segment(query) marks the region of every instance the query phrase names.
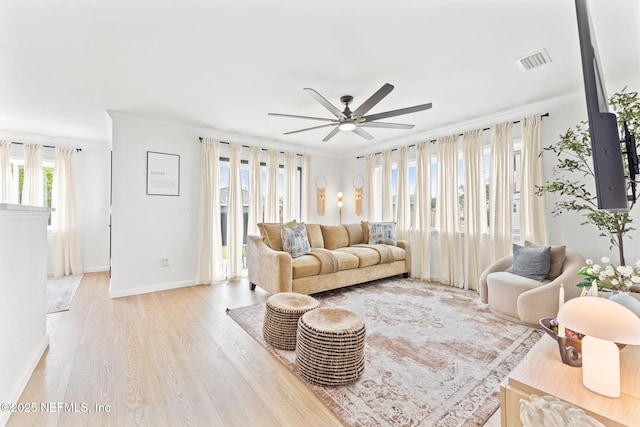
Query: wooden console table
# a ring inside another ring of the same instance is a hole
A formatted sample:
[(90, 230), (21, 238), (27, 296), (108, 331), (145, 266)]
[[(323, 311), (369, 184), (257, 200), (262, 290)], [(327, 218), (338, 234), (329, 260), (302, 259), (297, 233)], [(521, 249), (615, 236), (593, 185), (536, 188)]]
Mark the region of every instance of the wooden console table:
[(561, 362), (557, 343), (546, 334), (532, 348), (519, 365), (501, 382), (501, 426), (506, 427), (520, 427), (520, 398), (529, 400), (531, 393), (540, 396), (551, 395), (584, 410), (587, 414), (609, 427), (628, 426), (640, 426), (640, 346), (627, 346), (620, 352), (621, 388), (621, 398), (604, 397), (585, 388), (582, 383), (582, 369), (570, 367)]

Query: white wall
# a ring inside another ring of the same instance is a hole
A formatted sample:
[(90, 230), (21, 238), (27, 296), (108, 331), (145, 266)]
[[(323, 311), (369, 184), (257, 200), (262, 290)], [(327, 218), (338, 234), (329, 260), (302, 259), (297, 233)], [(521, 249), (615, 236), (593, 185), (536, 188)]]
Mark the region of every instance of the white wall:
[[(197, 261), (197, 229), (200, 165), (200, 146), (197, 133), (182, 127), (156, 122), (116, 113), (112, 113), (113, 126), (112, 159), (113, 178), (112, 183), (112, 270), (110, 296), (117, 297), (190, 285), (194, 284)], [(146, 172), (147, 150), (180, 155), (180, 196), (146, 195)], [(169, 257), (169, 266), (162, 267), (161, 257)]]

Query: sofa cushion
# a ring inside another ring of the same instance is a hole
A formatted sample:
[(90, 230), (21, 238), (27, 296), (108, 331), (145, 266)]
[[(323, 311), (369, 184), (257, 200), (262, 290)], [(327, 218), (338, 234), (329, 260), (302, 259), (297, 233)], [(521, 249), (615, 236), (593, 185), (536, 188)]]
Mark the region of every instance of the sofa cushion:
[[(565, 261), (566, 255), (566, 245), (560, 246), (551, 246), (550, 253), (550, 267), (549, 272), (546, 277), (547, 280), (554, 280), (562, 274), (563, 266)], [(542, 247), (544, 246), (525, 240), (525, 247)]]
[(349, 236), (346, 228), (342, 225), (333, 226), (329, 226), (321, 225), (321, 227), (324, 243), (324, 248), (331, 250), (338, 248), (345, 247), (349, 246)]
[(538, 281), (543, 281), (549, 272), (550, 264), (550, 247), (548, 246), (537, 248), (521, 246), (517, 244), (513, 244), (513, 265), (506, 270), (507, 272)]
[(307, 231), (303, 222), (292, 229), (282, 226), (281, 229), (282, 246), (284, 251), (290, 253), (293, 258), (297, 258), (310, 252), (310, 245), (307, 236)]
[(321, 228), (320, 224), (306, 224), (307, 231), (307, 235), (310, 244), (312, 248), (324, 248), (324, 242)]
[(298, 221), (294, 220), (284, 224), (278, 223), (258, 223), (257, 225), (264, 242), (272, 249), (279, 251), (283, 251), (282, 244), (281, 229), (283, 225), (288, 228), (292, 228), (296, 227)]
[[(358, 267), (361, 268), (379, 264), (381, 260), (379, 252), (372, 248), (361, 246), (354, 246), (352, 247), (348, 247), (336, 249), (334, 252), (345, 252), (353, 255), (357, 257), (359, 261)], [(406, 256), (405, 250), (399, 247), (391, 245), (386, 245), (391, 251), (393, 256), (393, 260), (396, 261), (404, 260)]]
[(396, 222), (376, 222), (372, 223), (368, 223), (369, 239), (367, 244), (380, 244), (397, 245), (396, 232)]
[(349, 238), (349, 246), (364, 243), (364, 235), (361, 223), (355, 223), (351, 224), (343, 224), (347, 231)]
[[(315, 256), (307, 254), (298, 258), (292, 259), (292, 271), (293, 279), (297, 279), (305, 277), (319, 275), (321, 267), (320, 260)], [(338, 258), (339, 266), (339, 271), (359, 268), (358, 267), (359, 261), (357, 257), (348, 253), (342, 252), (334, 251), (334, 255)]]
[(363, 233), (363, 243), (368, 243), (369, 239), (369, 223), (366, 221), (361, 221), (361, 225)]

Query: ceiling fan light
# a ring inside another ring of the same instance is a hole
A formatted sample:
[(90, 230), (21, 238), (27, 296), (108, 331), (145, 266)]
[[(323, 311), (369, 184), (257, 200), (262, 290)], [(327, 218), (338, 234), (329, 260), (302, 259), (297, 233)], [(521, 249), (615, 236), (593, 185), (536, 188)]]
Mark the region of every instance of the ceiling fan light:
[(356, 125), (352, 122), (343, 122), (341, 123), (340, 123), (339, 127), (341, 131), (351, 131), (355, 129), (356, 127)]

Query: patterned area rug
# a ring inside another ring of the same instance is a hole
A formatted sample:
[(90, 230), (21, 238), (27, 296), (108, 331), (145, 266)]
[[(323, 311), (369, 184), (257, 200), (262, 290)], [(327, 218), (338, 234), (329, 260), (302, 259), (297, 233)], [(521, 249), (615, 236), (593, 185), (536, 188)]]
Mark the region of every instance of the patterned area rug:
[[(365, 371), (357, 382), (346, 386), (332, 387), (308, 386), (347, 426), (481, 426), (499, 408), (499, 383), (517, 364), (542, 335), (542, 331), (505, 321), (489, 312), (479, 300), (477, 293), (409, 279), (386, 279), (315, 295), (321, 302), (321, 306), (341, 306), (360, 315), (366, 324)], [(262, 335), (265, 304), (228, 310), (228, 314), (247, 332), (298, 376), (294, 351), (279, 350), (266, 343)]]
[(50, 277), (47, 281), (47, 314), (52, 313), (69, 310), (73, 298), (83, 276), (81, 273), (77, 275), (73, 275), (57, 277)]

